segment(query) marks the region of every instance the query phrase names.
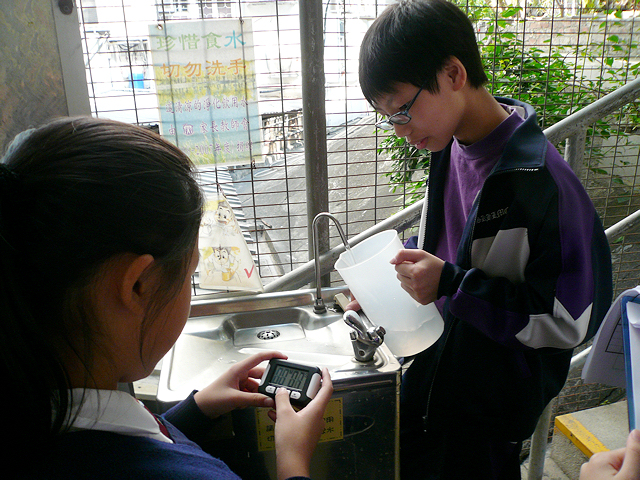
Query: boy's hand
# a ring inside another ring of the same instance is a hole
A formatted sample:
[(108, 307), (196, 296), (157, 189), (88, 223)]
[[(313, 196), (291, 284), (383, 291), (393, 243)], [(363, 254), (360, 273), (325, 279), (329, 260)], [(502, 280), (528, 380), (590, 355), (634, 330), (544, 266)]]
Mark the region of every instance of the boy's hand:
[(349, 302), (345, 308), (345, 311), (349, 310), (353, 310), (357, 312), (362, 309), (359, 303), (356, 299), (352, 297), (351, 301)]
[(406, 291), (417, 301), (423, 306), (436, 300), (441, 273), (444, 265), (444, 261), (422, 250), (414, 249), (403, 249), (389, 262), (395, 266), (397, 277), (401, 283), (402, 288)]

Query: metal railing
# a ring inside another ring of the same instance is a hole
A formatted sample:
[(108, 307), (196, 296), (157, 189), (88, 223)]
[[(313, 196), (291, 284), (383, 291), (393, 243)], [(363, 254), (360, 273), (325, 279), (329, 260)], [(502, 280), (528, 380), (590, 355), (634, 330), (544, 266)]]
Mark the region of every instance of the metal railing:
[[(565, 159), (580, 179), (588, 128), (595, 122), (640, 97), (640, 79), (636, 79), (543, 131), (552, 143), (557, 144), (566, 138), (565, 151)], [(551, 418), (553, 401), (551, 401), (541, 415), (531, 441), (529, 460), (528, 480), (540, 480), (543, 476), (549, 426)], [(394, 229), (401, 232), (419, 223), (424, 202), (423, 199), (389, 218), (353, 237), (348, 243), (352, 246), (383, 230)], [(314, 260), (310, 261), (267, 285), (264, 290), (269, 292), (301, 288), (314, 280)], [(606, 230), (606, 235), (609, 240), (635, 228), (640, 220), (640, 209)], [(336, 260), (345, 249), (342, 244), (320, 255), (320, 275), (324, 275), (331, 271)], [(571, 369), (579, 368), (583, 365), (590, 350), (590, 346), (572, 358)]]
[[(375, 234), (388, 229), (394, 229), (401, 232), (409, 228), (419, 222), (424, 201), (425, 200), (421, 200), (383, 221), (353, 237), (348, 242), (349, 246), (353, 246)], [(310, 261), (273, 281), (265, 286), (265, 292), (272, 292), (291, 289), (298, 289), (310, 283), (315, 278), (314, 265), (314, 259)], [(338, 257), (346, 248), (342, 244), (320, 255), (320, 266), (321, 270), (320, 275), (324, 275), (332, 270), (334, 264)]]

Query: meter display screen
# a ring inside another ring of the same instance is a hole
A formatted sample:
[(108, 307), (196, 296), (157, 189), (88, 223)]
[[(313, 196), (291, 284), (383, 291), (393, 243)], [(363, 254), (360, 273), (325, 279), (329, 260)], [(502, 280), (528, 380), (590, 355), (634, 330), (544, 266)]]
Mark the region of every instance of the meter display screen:
[(297, 369), (282, 365), (277, 365), (274, 371), (273, 376), (271, 379), (271, 383), (275, 385), (287, 387), (291, 389), (302, 390), (305, 384), (308, 373), (307, 371)]
[(291, 403), (297, 406), (303, 407), (313, 399), (320, 388), (322, 372), (318, 367), (291, 362), (280, 359), (272, 358), (266, 366), (258, 387), (258, 391), (263, 394), (274, 398), (278, 388), (283, 387), (288, 390)]

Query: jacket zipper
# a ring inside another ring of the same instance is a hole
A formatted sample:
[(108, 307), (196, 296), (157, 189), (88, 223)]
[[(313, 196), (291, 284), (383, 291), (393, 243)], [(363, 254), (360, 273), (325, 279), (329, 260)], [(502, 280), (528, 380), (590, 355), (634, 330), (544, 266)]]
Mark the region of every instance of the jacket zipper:
[[(484, 189), (484, 185), (489, 177), (506, 173), (510, 173), (519, 171), (530, 172), (535, 172), (541, 169), (538, 167), (534, 168), (516, 167), (497, 172), (489, 175), (483, 184), (483, 186), (478, 193), (476, 202), (476, 206), (475, 210), (476, 214), (472, 224), (469, 238), (470, 240), (467, 252), (467, 257), (470, 262), (471, 256), (471, 252), (473, 241), (475, 229), (475, 220), (477, 217), (477, 211), (478, 211)], [(472, 213), (474, 210), (472, 207)]]
[[(442, 349), (438, 357), (432, 378), (427, 399), (425, 414), (423, 418), (423, 430), (426, 434), (426, 426), (433, 389), (441, 361), (442, 356), (445, 351), (447, 343), (454, 325), (458, 320), (457, 318), (453, 317), (447, 330), (446, 335)], [(523, 171), (534, 172), (539, 170), (539, 168), (533, 168), (517, 167), (494, 173), (493, 175), (498, 175), (504, 173), (509, 173), (517, 171)], [(482, 195), (484, 189), (482, 187), (478, 194), (476, 204), (476, 212), (480, 204)], [(427, 208), (425, 208), (425, 216), (424, 220), (425, 224), (425, 239), (423, 239), (421, 248), (424, 250), (426, 239), (426, 232)], [(470, 232), (470, 238), (473, 239), (475, 228), (475, 219)], [(472, 242), (469, 242), (468, 258), (471, 259), (471, 254)], [(427, 188), (425, 194), (425, 201), (428, 201), (428, 192), (429, 186), (427, 182)], [(447, 307), (445, 305), (445, 312), (447, 311)]]
[(427, 427), (427, 419), (429, 415), (430, 403), (433, 389), (441, 361), (442, 356), (446, 347), (450, 334), (453, 328), (454, 323), (456, 320), (455, 318), (450, 324), (447, 330), (443, 346), (441, 351), (438, 357), (432, 378), (427, 398), (425, 413), (423, 420), (423, 432), (426, 433)]
[[(425, 227), (419, 230), (418, 241), (418, 245), (420, 249), (425, 250), (426, 236), (426, 230), (428, 213), (429, 197), (428, 199), (429, 189), (429, 176), (427, 175), (425, 190), (424, 198), (423, 213), (421, 216), (420, 225)], [(422, 238), (420, 238), (420, 234), (422, 234)]]

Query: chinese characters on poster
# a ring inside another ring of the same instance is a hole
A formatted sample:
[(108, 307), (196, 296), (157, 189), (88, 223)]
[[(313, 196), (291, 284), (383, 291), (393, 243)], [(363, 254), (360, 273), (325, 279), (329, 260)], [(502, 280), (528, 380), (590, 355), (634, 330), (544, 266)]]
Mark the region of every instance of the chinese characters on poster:
[(185, 151), (195, 164), (248, 164), (259, 156), (260, 134), (251, 19), (216, 19), (214, 20), (173, 22), (149, 27), (151, 47), (160, 113), (160, 133)]

